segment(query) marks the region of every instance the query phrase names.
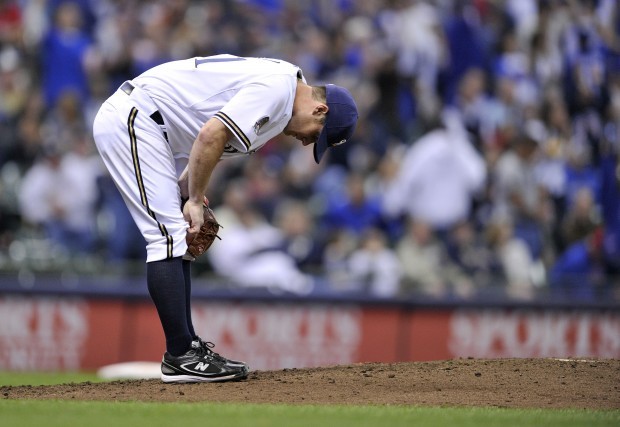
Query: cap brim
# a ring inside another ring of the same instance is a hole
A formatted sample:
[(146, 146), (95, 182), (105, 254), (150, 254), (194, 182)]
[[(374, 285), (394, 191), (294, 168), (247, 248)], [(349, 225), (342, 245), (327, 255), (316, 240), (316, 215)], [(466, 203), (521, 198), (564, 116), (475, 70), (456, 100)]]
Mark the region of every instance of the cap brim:
[(327, 134), (326, 130), (327, 126), (324, 126), (319, 136), (319, 137), (314, 145), (313, 150), (314, 158), (316, 163), (319, 164), (323, 156), (327, 150), (329, 146), (327, 142)]

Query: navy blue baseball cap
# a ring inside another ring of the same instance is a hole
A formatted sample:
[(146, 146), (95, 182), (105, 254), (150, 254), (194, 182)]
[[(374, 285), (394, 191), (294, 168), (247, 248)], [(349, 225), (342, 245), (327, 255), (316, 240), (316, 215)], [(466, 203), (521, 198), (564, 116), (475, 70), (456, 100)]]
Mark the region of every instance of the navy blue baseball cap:
[(314, 159), (318, 165), (322, 157), (328, 148), (343, 144), (352, 136), (358, 119), (358, 112), (356, 104), (350, 92), (344, 88), (333, 84), (326, 84), (326, 103), (329, 109), (327, 113), (325, 123), (316, 143), (314, 145)]

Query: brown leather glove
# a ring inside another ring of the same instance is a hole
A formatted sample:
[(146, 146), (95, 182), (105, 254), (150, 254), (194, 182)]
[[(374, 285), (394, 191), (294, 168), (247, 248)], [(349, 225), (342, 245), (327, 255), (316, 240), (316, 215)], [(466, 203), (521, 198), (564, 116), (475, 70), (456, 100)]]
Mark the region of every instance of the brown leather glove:
[(205, 197), (203, 204), (203, 209), (204, 221), (199, 231), (192, 240), (187, 240), (188, 248), (184, 258), (193, 261), (198, 257), (205, 253), (210, 247), (216, 238), (221, 239), (218, 235), (219, 230), (221, 226), (217, 221), (212, 210), (209, 206), (208, 199)]

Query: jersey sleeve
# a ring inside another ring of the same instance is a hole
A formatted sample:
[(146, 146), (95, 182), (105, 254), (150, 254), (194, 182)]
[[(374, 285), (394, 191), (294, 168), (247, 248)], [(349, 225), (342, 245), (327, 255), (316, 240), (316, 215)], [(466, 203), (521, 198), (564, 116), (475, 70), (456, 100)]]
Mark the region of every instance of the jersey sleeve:
[(294, 96), (294, 90), (290, 80), (295, 76), (277, 75), (260, 81), (249, 83), (237, 92), (214, 117), (220, 120), (235, 135), (235, 140), (228, 142), (241, 152), (249, 152), (257, 138), (263, 131), (270, 128), (292, 113), (292, 103)]

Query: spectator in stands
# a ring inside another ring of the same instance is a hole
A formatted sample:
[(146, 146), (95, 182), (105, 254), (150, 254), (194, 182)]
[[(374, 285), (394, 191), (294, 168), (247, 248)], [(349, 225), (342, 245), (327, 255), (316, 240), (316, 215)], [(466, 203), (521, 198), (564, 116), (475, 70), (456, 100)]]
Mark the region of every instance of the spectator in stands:
[(532, 75), (543, 91), (553, 89), (553, 87), (560, 83), (563, 64), (561, 53), (557, 47), (549, 43), (547, 32), (550, 30), (542, 25), (539, 31), (533, 34), (530, 41), (530, 50), (529, 65)]
[(61, 228), (59, 221), (65, 214), (66, 205), (58, 199), (63, 195), (57, 189), (64, 188), (61, 178), (61, 166), (62, 154), (56, 147), (47, 147), (31, 168), (25, 173), (19, 193), (20, 197), (20, 211), (23, 219), (28, 225), (39, 228), (57, 243), (64, 245)]
[(42, 75), (46, 106), (52, 106), (56, 104), (61, 94), (67, 91), (74, 91), (82, 102), (88, 98), (89, 94), (88, 80), (85, 65), (86, 56), (92, 45), (91, 39), (84, 30), (82, 13), (78, 5), (70, 1), (65, 1), (58, 4), (57, 8), (53, 11), (54, 15), (53, 24), (45, 38), (42, 45)]
[(496, 257), (481, 234), (476, 229), (471, 221), (461, 221), (451, 229), (446, 241), (446, 248), (448, 256), (452, 264), (451, 268), (446, 269), (456, 294), (465, 297), (471, 297), (480, 289), (486, 288), (501, 280), (501, 268)]
[(283, 164), (280, 175), (281, 183), (284, 197), (303, 200), (310, 200), (316, 195), (314, 187), (316, 181), (323, 171), (321, 165), (317, 165), (307, 153), (304, 147), (300, 147), (296, 144), (292, 145), (289, 139), (281, 142), (286, 145), (281, 149), (284, 155), (282, 159)]
[(379, 140), (394, 139), (401, 143), (407, 141), (412, 130), (412, 118), (416, 115), (411, 87), (412, 81), (400, 75), (396, 66), (396, 56), (392, 53), (379, 61), (374, 72), (372, 84), (376, 91), (376, 100), (373, 104), (368, 120), (371, 124), (369, 130), (374, 141)]
[(322, 239), (315, 230), (315, 220), (307, 204), (297, 200), (289, 199), (283, 199), (276, 208), (274, 219), (274, 225), (283, 233), (282, 248), (283, 251), (293, 257), (298, 268), (303, 271), (315, 274), (320, 274), (322, 269), (322, 258), (324, 247)]
[(583, 126), (590, 127), (593, 121), (598, 122), (609, 100), (608, 93), (605, 89), (607, 84), (607, 72), (603, 54), (604, 41), (598, 30), (598, 19), (596, 15), (596, 1), (580, 1), (571, 3), (573, 18), (564, 35), (566, 47), (564, 53), (568, 68), (565, 75), (565, 94), (576, 120), (583, 121)]
[(146, 250), (143, 237), (132, 218), (120, 193), (106, 170), (97, 180), (99, 213), (104, 223), (100, 231), (101, 255), (105, 261), (109, 271), (121, 271), (126, 270), (128, 261), (142, 261), (146, 255)]
[(43, 158), (25, 174), (20, 193), (20, 207), (23, 218), (30, 223), (42, 228), (49, 239), (73, 255), (92, 255), (96, 245), (95, 210), (98, 195), (96, 182), (101, 170), (98, 157), (94, 156), (91, 140), (84, 134), (76, 140), (70, 152), (64, 153), (52, 145), (46, 147)]
[(350, 173), (346, 179), (346, 195), (341, 198), (334, 198), (328, 199), (328, 205), (322, 219), (322, 225), (327, 232), (342, 229), (346, 230), (359, 238), (370, 228), (381, 227), (382, 221), (382, 214), (378, 198), (371, 194), (367, 193), (364, 176), (354, 173)]
[(599, 168), (592, 163), (592, 156), (590, 148), (585, 146), (570, 145), (565, 169), (566, 177), (566, 199), (567, 204), (573, 204), (578, 192), (583, 188), (589, 188), (594, 195), (599, 195), (601, 191), (601, 176)]
[(44, 119), (44, 106), (42, 96), (39, 92), (33, 92), (24, 109), (20, 115), (17, 122), (17, 137), (16, 146), (14, 147), (11, 159), (19, 162), (22, 171), (26, 170), (32, 166), (40, 152), (43, 145), (42, 122)]
[(554, 207), (554, 223), (552, 231), (557, 244), (560, 232), (558, 228), (562, 222), (566, 208), (567, 186), (567, 166), (570, 148), (571, 132), (571, 125), (565, 102), (559, 93), (555, 92), (546, 98), (541, 111), (541, 133), (543, 138), (540, 149), (541, 159), (537, 162), (536, 171), (537, 180), (550, 197)]
[(494, 203), (494, 216), (507, 219), (513, 224), (515, 236), (525, 241), (533, 259), (540, 259), (543, 254), (544, 245), (543, 236), (547, 211), (549, 207), (548, 200), (536, 178), (535, 170), (538, 159), (538, 152), (541, 139), (539, 127), (533, 122), (529, 122), (524, 125), (524, 131), (519, 134), (510, 148), (500, 158), (495, 166), (493, 173), (494, 177), (493, 199)]
[(370, 295), (378, 297), (395, 297), (400, 291), (400, 285), (403, 269), (396, 253), (387, 244), (387, 240), (383, 232), (377, 229), (371, 228), (365, 234), (362, 238), (359, 247), (351, 253), (347, 262), (349, 273), (356, 284)]
[(522, 239), (515, 237), (514, 229), (510, 218), (500, 218), (496, 217), (488, 226), (486, 232), (486, 237), (490, 248), (493, 252), (501, 268), (503, 279), (505, 284), (502, 288), (510, 297), (521, 299), (531, 299), (535, 294), (533, 276), (535, 264), (530, 251), (527, 245)]
[(43, 121), (41, 130), (42, 134), (43, 144), (47, 146), (55, 145), (62, 151), (69, 151), (73, 145), (78, 143), (74, 141), (78, 135), (79, 137), (90, 132), (86, 129), (83, 113), (83, 109), (78, 94), (71, 90), (66, 90), (59, 93), (55, 104), (47, 113)]
[(404, 144), (394, 143), (386, 148), (386, 154), (380, 159), (375, 172), (371, 174), (367, 180), (369, 191), (379, 197), (383, 212), (383, 219), (386, 235), (391, 245), (403, 235), (405, 227), (406, 216), (406, 212), (390, 215), (386, 214), (384, 206), (387, 191), (399, 174), (400, 165), (407, 148)]
[(278, 211), (275, 223), (269, 223), (252, 202), (251, 191), (245, 179), (241, 178), (228, 182), (222, 203), (214, 207), (215, 214), (222, 227), (219, 232), (220, 239), (209, 249), (208, 259), (215, 272), (230, 280), (239, 286), (267, 288), (277, 292), (288, 292), (304, 294), (312, 291), (313, 284), (309, 275), (302, 271), (300, 262), (303, 256), (301, 248), (292, 249), (293, 239), (298, 237), (303, 239), (303, 234), (311, 231), (305, 228), (311, 225), (303, 222), (308, 218), (293, 218), (294, 224), (287, 224), (288, 234), (274, 225), (280, 220), (284, 221), (284, 211)]
[(561, 224), (562, 236), (562, 248), (565, 248), (575, 243), (584, 239), (595, 231), (601, 224), (600, 212), (595, 202), (593, 191), (588, 187), (581, 187), (576, 193)]
[(13, 47), (0, 47), (0, 94), (3, 94), (0, 98), (0, 123), (13, 120), (22, 111), (26, 104), (31, 83), (31, 77), (27, 68), (23, 66), (23, 59), (17, 49)]
[(279, 174), (281, 165), (267, 157), (255, 156), (244, 164), (243, 169), (244, 181), (247, 188), (247, 193), (251, 204), (258, 209), (261, 215), (269, 221), (273, 221), (274, 213), (278, 204), (282, 197), (282, 186)]
[(344, 292), (357, 291), (359, 287), (357, 283), (352, 281), (348, 263), (349, 257), (357, 248), (360, 240), (350, 232), (343, 229), (339, 230), (335, 230), (326, 235), (326, 241), (322, 259), (323, 276), (333, 291)]
[(498, 76), (493, 76), (493, 117), (497, 118), (496, 128), (495, 144), (488, 148), (496, 149), (487, 155), (490, 159), (490, 167), (493, 168), (499, 156), (510, 146), (517, 133), (524, 119), (525, 111), (523, 107), (519, 102), (516, 92), (516, 84), (513, 80), (506, 77)]
[(447, 58), (447, 48), (438, 6), (433, 3), (419, 0), (412, 0), (407, 2), (396, 2), (396, 7), (385, 11), (380, 22), (383, 30), (387, 37), (388, 46), (397, 53), (397, 68), (401, 76), (415, 76), (428, 93), (432, 93), (436, 89), (438, 75)]
[(504, 7), (514, 23), (515, 35), (516, 40), (521, 44), (526, 40), (530, 39), (531, 35), (535, 31), (538, 18), (538, 5), (539, 1), (535, 0), (507, 0)]
[(481, 25), (481, 15), (470, 2), (453, 2), (451, 12), (445, 14), (444, 25), (449, 52), (447, 63), (442, 75), (440, 88), (445, 102), (451, 105), (457, 92), (457, 86), (470, 70), (484, 70), (488, 65), (490, 55), (486, 50), (484, 44), (484, 25)]
[(226, 184), (223, 194), (223, 198), (219, 204), (213, 208), (217, 217), (219, 222), (227, 229), (237, 226), (241, 220), (240, 218), (245, 210), (251, 210), (251, 201), (248, 186), (246, 180), (242, 178), (229, 180)]
[(458, 89), (454, 97), (454, 102), (448, 109), (449, 113), (455, 115), (454, 120), (458, 120), (465, 130), (469, 139), (480, 153), (487, 153), (495, 148), (498, 127), (506, 120), (504, 116), (505, 112), (494, 98), (489, 96), (486, 92), (487, 79), (483, 70), (478, 68), (472, 68), (465, 73), (463, 77), (458, 83)]
[(225, 226), (220, 233), (223, 239), (212, 246), (208, 252), (209, 258), (216, 272), (229, 279), (238, 286), (252, 288), (265, 288), (277, 293), (286, 292), (305, 295), (311, 292), (314, 286), (313, 279), (298, 268), (294, 258), (288, 253), (282, 250), (284, 237), (282, 232), (262, 218), (257, 210), (250, 208), (241, 212), (237, 218), (238, 222), (231, 226)]
[(447, 255), (444, 248), (435, 235), (432, 226), (422, 220), (411, 218), (408, 221), (408, 228), (406, 234), (397, 242), (395, 250), (403, 268), (403, 290), (404, 294), (419, 293), (435, 297), (441, 297), (447, 295), (449, 288), (446, 278), (442, 274), (448, 263)]
[(558, 257), (550, 272), (550, 285), (553, 297), (559, 298), (570, 298), (578, 300), (590, 300), (602, 294), (605, 286), (605, 274), (603, 256), (603, 230), (599, 227), (584, 238), (573, 243)]
[(468, 219), (471, 214), (473, 199), (485, 182), (486, 174), (484, 159), (474, 149), (463, 133), (447, 128), (437, 114), (431, 118), (428, 125), (428, 132), (412, 144), (403, 157), (397, 177), (389, 184), (383, 197), (383, 208), (388, 216), (395, 217), (403, 214), (429, 225), (436, 231), (446, 231), (460, 221)]
[(531, 72), (530, 62), (528, 58), (527, 53), (521, 46), (516, 32), (509, 29), (502, 35), (501, 47), (500, 51), (495, 60), (493, 72), (495, 76), (499, 79), (505, 80), (511, 83), (514, 99), (521, 109), (525, 109), (538, 103), (540, 94), (538, 84), (534, 79)]

